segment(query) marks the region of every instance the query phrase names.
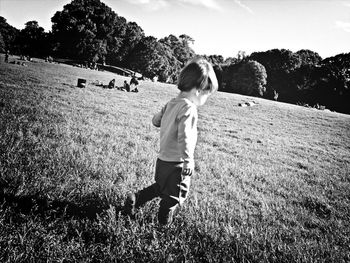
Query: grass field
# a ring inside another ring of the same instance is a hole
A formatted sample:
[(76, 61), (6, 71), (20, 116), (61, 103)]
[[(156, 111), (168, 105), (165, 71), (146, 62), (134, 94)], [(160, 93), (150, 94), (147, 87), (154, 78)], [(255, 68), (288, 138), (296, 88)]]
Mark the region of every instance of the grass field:
[[(126, 195), (152, 183), (159, 142), (159, 130), (151, 125), (151, 118), (168, 100), (177, 94), (176, 86), (150, 82), (141, 82), (138, 94), (100, 88), (94, 84), (97, 80), (106, 84), (114, 77), (119, 87), (126, 78), (112, 74), (35, 60), (26, 66), (0, 63), (0, 262), (350, 262), (350, 116), (255, 98), (218, 92), (210, 98), (205, 106), (199, 108), (199, 136), (196, 151), (196, 170), (189, 199), (176, 216), (174, 224), (168, 228), (160, 228), (157, 224), (157, 199), (139, 210), (135, 221), (119, 213)], [(76, 88), (77, 78), (86, 78), (89, 85), (84, 89)], [(254, 100), (258, 105), (251, 107), (237, 107), (239, 103)]]

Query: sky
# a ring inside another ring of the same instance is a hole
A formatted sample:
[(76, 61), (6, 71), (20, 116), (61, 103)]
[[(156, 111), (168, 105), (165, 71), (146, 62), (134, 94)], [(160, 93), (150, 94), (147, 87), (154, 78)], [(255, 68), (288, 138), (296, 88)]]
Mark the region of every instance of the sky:
[[(195, 40), (192, 47), (197, 54), (214, 55), (221, 55), (225, 58), (230, 57), (236, 57), (239, 51), (244, 51), (248, 55), (253, 52), (270, 50), (276, 48), (280, 49), (284, 48), (295, 52), (301, 49), (309, 49), (316, 52), (323, 58), (350, 52), (350, 0), (100, 0), (120, 16), (137, 23), (144, 31), (146, 36), (153, 36), (159, 39), (172, 34), (176, 36), (183, 34), (189, 35)], [(0, 0), (0, 16), (4, 17), (9, 24), (19, 29), (24, 28), (24, 24), (29, 21), (36, 20), (47, 31), (51, 30), (51, 17), (58, 11), (62, 11), (64, 5), (70, 3), (72, 0)]]

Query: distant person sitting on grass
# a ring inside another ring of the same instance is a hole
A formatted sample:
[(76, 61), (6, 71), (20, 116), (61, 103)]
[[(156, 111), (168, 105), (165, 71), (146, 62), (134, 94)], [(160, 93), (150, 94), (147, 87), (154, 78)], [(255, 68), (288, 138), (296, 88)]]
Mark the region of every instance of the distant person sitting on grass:
[(157, 197), (161, 198), (158, 214), (158, 220), (161, 225), (168, 225), (172, 223), (174, 211), (179, 205), (181, 206), (187, 197), (189, 190), (191, 178), (194, 172), (194, 152), (197, 139), (197, 107), (203, 105), (211, 94), (217, 90), (218, 84), (212, 65), (202, 58), (195, 58), (186, 65), (182, 70), (179, 76), (178, 87), (180, 91), (179, 95), (171, 100), (153, 117), (152, 121), (153, 125), (160, 128), (160, 152), (156, 162), (155, 175), (155, 183), (134, 194), (130, 194), (125, 201), (125, 213), (134, 218), (136, 208), (140, 207), (149, 201)]
[(108, 87), (109, 89), (113, 89), (115, 86), (115, 79), (113, 79), (109, 82)]
[(126, 80), (125, 79), (122, 89), (124, 91), (130, 92), (130, 86)]
[(133, 74), (131, 79), (130, 82), (131, 91), (137, 90), (134, 92), (138, 92), (137, 87), (139, 83), (135, 75), (136, 74)]
[(5, 63), (8, 63), (9, 61), (9, 55), (7, 50), (6, 49), (5, 56)]

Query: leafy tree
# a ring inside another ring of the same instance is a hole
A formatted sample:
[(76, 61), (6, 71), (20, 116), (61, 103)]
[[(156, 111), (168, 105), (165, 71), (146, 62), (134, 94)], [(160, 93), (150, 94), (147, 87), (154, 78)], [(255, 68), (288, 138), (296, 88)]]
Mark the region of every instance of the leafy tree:
[(293, 85), (295, 85), (296, 90), (297, 90), (295, 98), (295, 102), (298, 103), (314, 103), (312, 96), (310, 91), (314, 88), (317, 81), (316, 82), (315, 75), (315, 66), (311, 64), (305, 64), (293, 71), (291, 79), (293, 80)]
[(203, 57), (213, 65), (219, 65), (224, 63), (224, 61), (223, 56), (219, 55), (212, 55), (206, 56), (208, 55), (203, 55)]
[(218, 89), (219, 91), (223, 91), (223, 70), (221, 66), (217, 64), (218, 65), (213, 65), (213, 68), (217, 78), (218, 82)]
[(315, 84), (317, 83), (317, 79), (315, 78), (317, 70), (322, 60), (318, 53), (314, 52), (310, 50), (298, 50), (295, 54), (299, 56), (301, 62), (301, 66), (293, 71), (289, 73), (291, 86), (293, 86), (296, 91), (294, 99), (294, 102), (301, 103), (315, 104), (316, 103), (313, 96), (311, 90), (315, 89)]
[(141, 39), (145, 37), (143, 29), (136, 24), (138, 23), (132, 22), (127, 22), (125, 28), (125, 32), (124, 37), (121, 43), (118, 54), (117, 53), (116, 59), (118, 60), (118, 64), (120, 64), (124, 66), (126, 66), (125, 62), (124, 61), (133, 49), (140, 41)]
[(237, 59), (238, 61), (242, 61), (246, 59), (247, 57), (247, 55), (245, 51), (239, 50), (241, 51), (238, 51), (237, 55)]
[(47, 38), (43, 28), (39, 26), (38, 22), (36, 21), (27, 21), (29, 22), (25, 23), (25, 29), (21, 30), (16, 41), (18, 44), (20, 48), (20, 52), (27, 55), (39, 57), (37, 56), (43, 56), (47, 55), (48, 50), (47, 50), (49, 46), (47, 42)]
[(317, 105), (322, 105), (330, 109), (346, 113), (350, 113), (350, 107), (349, 103), (350, 99), (350, 53), (346, 54), (340, 54), (334, 57), (328, 58), (324, 60), (318, 65), (312, 65), (310, 64), (302, 66), (293, 72), (293, 77), (298, 89), (298, 102), (302, 103), (306, 103), (312, 106)]
[[(119, 34), (124, 32), (125, 23), (123, 23), (122, 19), (118, 19), (117, 14), (104, 4), (98, 0), (73, 0), (71, 3), (64, 6), (63, 11), (57, 11), (51, 20), (53, 24), (52, 29), (53, 34), (58, 43), (57, 48), (57, 52), (59, 55), (76, 59), (91, 61), (104, 60), (107, 53), (111, 49), (108, 49), (111, 39), (115, 40), (114, 44), (114, 48), (118, 48), (121, 44), (124, 35), (120, 36)], [(118, 24), (121, 20), (123, 24)]]
[(347, 85), (342, 80), (337, 78), (333, 73), (329, 66), (313, 67), (310, 78), (311, 82), (307, 89), (300, 91), (302, 92), (301, 101), (310, 105), (322, 105), (330, 109), (340, 111), (346, 112), (346, 107), (349, 113), (349, 107), (343, 99), (347, 97), (349, 100), (349, 94), (347, 90)]
[(231, 57), (229, 57), (225, 59), (223, 63), (223, 64), (228, 65), (235, 64), (239, 62), (237, 58)]
[(182, 41), (184, 45), (188, 45), (189, 43), (194, 44), (194, 42), (195, 40), (191, 37), (185, 34), (183, 34), (179, 36), (180, 40)]
[(5, 52), (6, 48), (4, 40), (1, 33), (0, 34), (0, 52)]
[(276, 93), (278, 93), (278, 98), (283, 101), (290, 102), (295, 100), (295, 96), (296, 92), (295, 87), (292, 83), (291, 77), (290, 73), (296, 69), (300, 67), (301, 63), (300, 57), (294, 53), (289, 50), (283, 49), (274, 49), (263, 52), (255, 52), (248, 56), (249, 60), (254, 60), (260, 63), (265, 67), (267, 74), (267, 83), (265, 96), (270, 99), (276, 98)]
[(166, 46), (160, 43), (159, 42), (161, 51), (160, 54), (163, 54), (164, 58), (166, 58), (166, 61), (159, 72), (159, 80), (164, 82), (171, 83), (176, 83), (178, 78), (178, 76), (181, 70), (181, 64), (173, 55), (170, 49)]
[(110, 64), (130, 67), (143, 73), (147, 76), (157, 75), (161, 79), (171, 82), (175, 82), (175, 76), (183, 64), (190, 58), (194, 56), (194, 51), (190, 48), (189, 43), (195, 41), (190, 37), (183, 34), (178, 38), (172, 35), (159, 42), (153, 37), (145, 37), (142, 28), (133, 22), (128, 22), (122, 17), (117, 16), (113, 11), (98, 0), (74, 0), (69, 4), (64, 6), (63, 11), (57, 12), (52, 19), (53, 25), (53, 34), (58, 43), (56, 49), (58, 54), (75, 59), (106, 62)]
[(173, 56), (172, 50), (166, 45), (162, 43), (157, 41), (157, 39), (151, 36), (149, 36), (142, 39), (135, 47), (132, 51), (127, 62), (131, 69), (140, 72), (145, 76), (151, 78), (157, 76), (160, 81), (171, 82), (175, 81), (175, 74), (180, 68), (180, 63)]
[(236, 73), (233, 74), (231, 82), (230, 81), (232, 91), (238, 93), (251, 96), (263, 96), (267, 88), (265, 88), (267, 76), (265, 68), (263, 65), (255, 61), (249, 61), (240, 63), (240, 65)]
[(123, 17), (116, 16), (114, 19), (113, 24), (114, 24), (113, 28), (110, 32), (110, 33), (106, 35), (107, 41), (107, 55), (105, 59), (108, 64), (117, 65), (124, 59), (124, 55), (120, 55), (120, 50), (123, 44), (124, 39), (126, 35), (126, 31), (127, 23), (126, 19)]
[(169, 35), (168, 37), (163, 38), (159, 40), (159, 42), (167, 46), (172, 50), (174, 58), (175, 57), (180, 63), (182, 68), (186, 63), (188, 61), (195, 56), (195, 52), (190, 48), (189, 43), (194, 41), (193, 39), (186, 35), (181, 35), (181, 38), (177, 38), (177, 37), (173, 35)]
[(330, 69), (333, 73), (333, 75), (338, 76), (337, 78), (345, 80), (343, 81), (345, 82), (350, 80), (350, 53), (346, 53), (344, 54), (340, 54), (333, 57), (331, 57), (324, 59), (321, 63), (321, 65), (326, 67)]
[(183, 34), (179, 36), (179, 37), (181, 44), (176, 48), (175, 49), (175, 55), (177, 59), (181, 62), (182, 62), (183, 66), (191, 59), (196, 55), (192, 48), (191, 49), (190, 44), (194, 44), (194, 42), (195, 40), (191, 37), (185, 34)]
[(53, 34), (58, 44), (56, 50), (59, 55), (86, 61), (95, 61), (106, 62), (113, 65), (121, 65), (125, 66), (125, 61), (130, 52), (144, 36), (143, 29), (133, 22), (127, 22), (125, 18), (118, 16), (114, 11), (99, 0), (73, 0), (71, 3), (64, 6), (63, 11), (57, 12), (52, 18), (53, 25), (52, 28)]
[(2, 36), (5, 50), (9, 50), (12, 53), (17, 53), (17, 49), (15, 41), (18, 36), (19, 32), (19, 30), (15, 28), (8, 24), (6, 19), (4, 17), (0, 16), (0, 33)]
[(322, 60), (321, 56), (316, 52), (310, 50), (304, 49), (296, 52), (296, 53), (299, 57), (301, 61), (301, 66), (308, 65), (318, 65)]
[(190, 42), (192, 45), (194, 41), (189, 35), (181, 34), (178, 39), (175, 35), (170, 35), (166, 37), (159, 40), (159, 43), (162, 48), (166, 61), (168, 61), (169, 65), (168, 67), (163, 67), (162, 73), (162, 77), (159, 79), (166, 79), (166, 81), (172, 83), (176, 82), (179, 73), (182, 67), (191, 59), (195, 56), (195, 53), (190, 46)]
[(345, 54), (340, 54), (326, 59), (321, 62), (321, 66), (317, 72), (321, 72), (317, 85), (317, 95), (316, 95), (321, 103), (330, 108), (341, 112), (350, 113), (350, 103), (349, 105), (350, 97), (350, 52)]

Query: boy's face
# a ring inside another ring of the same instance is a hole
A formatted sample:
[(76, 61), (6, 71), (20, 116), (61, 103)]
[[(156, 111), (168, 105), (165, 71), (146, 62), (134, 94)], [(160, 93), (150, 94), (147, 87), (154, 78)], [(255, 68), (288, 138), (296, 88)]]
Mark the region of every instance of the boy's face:
[(205, 104), (210, 94), (209, 92), (201, 90), (202, 91), (198, 91), (197, 94), (197, 106), (201, 106)]

